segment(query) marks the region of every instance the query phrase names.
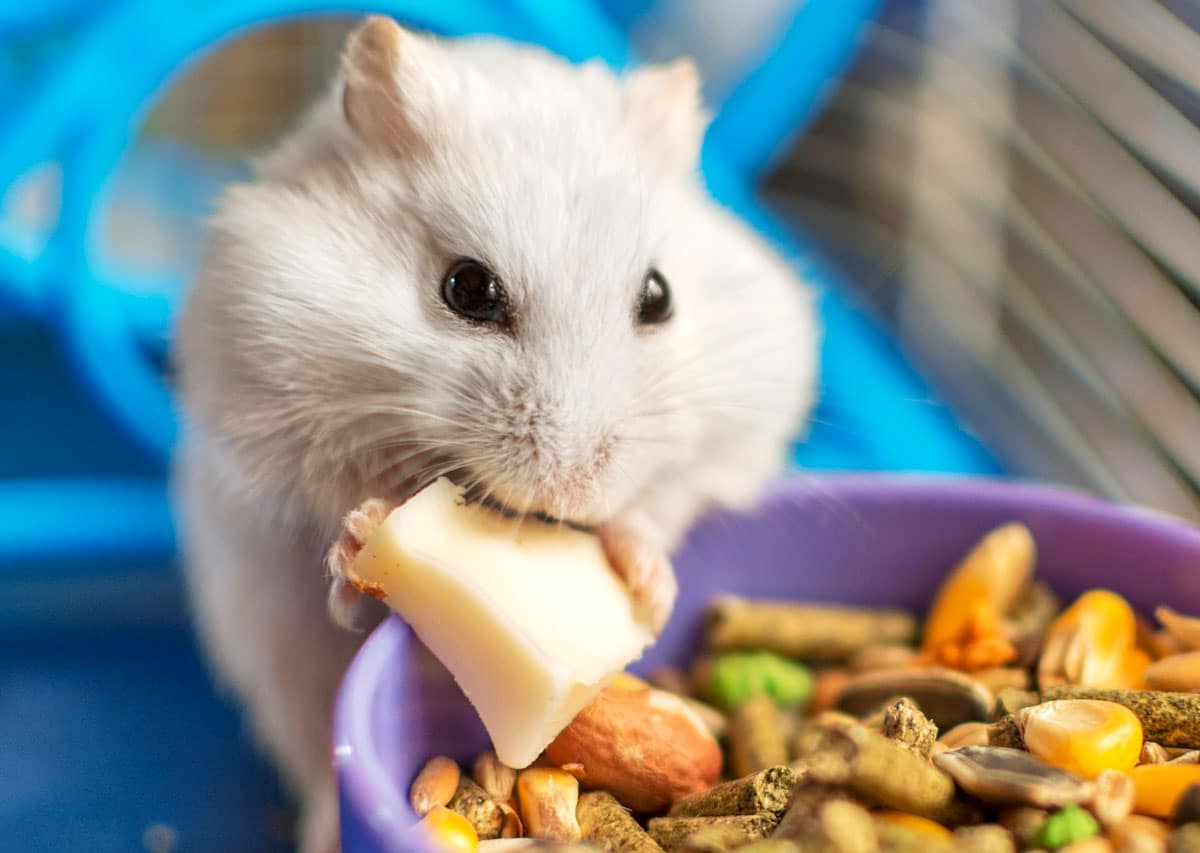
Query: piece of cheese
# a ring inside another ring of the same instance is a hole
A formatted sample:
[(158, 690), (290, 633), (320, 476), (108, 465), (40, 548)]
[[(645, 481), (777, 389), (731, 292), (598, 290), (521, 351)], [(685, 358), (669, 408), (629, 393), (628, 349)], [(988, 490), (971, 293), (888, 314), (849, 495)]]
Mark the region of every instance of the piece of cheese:
[(447, 480), (439, 480), (390, 513), (367, 541), (346, 574), (351, 583), (381, 598), (411, 626), (417, 635), (452, 674), (477, 711), (502, 762), (516, 768), (526, 767), (613, 677), (638, 658), (654, 638), (652, 632), (635, 618), (631, 597), (610, 566), (598, 540), (592, 534), (531, 519), (520, 521), (463, 500), (461, 491)]

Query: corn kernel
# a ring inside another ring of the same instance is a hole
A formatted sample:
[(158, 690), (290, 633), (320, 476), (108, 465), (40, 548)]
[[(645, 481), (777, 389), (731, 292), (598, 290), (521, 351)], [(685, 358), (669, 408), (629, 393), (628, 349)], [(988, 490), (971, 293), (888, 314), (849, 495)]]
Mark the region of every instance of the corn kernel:
[(953, 840), (953, 833), (945, 827), (927, 818), (905, 812), (889, 810), (882, 810), (871, 813), (874, 818), (897, 826), (934, 841), (941, 842), (949, 842)]
[(1042, 653), (1038, 665), (1038, 678), (1041, 686), (1066, 683), (1099, 688), (1132, 688), (1144, 672), (1145, 653), (1132, 654), (1136, 641), (1136, 617), (1128, 603), (1121, 596), (1106, 590), (1094, 590), (1086, 593), (1052, 622), (1045, 634)]
[(1200, 765), (1192, 764), (1148, 764), (1133, 768), (1129, 774), (1133, 780), (1135, 789), (1134, 806), (1135, 812), (1156, 817), (1167, 818), (1171, 816), (1178, 800), (1187, 788), (1194, 784), (1200, 783)]
[(476, 831), (467, 819), (443, 806), (434, 807), (420, 822), (419, 826), (424, 829), (429, 839), (444, 853), (477, 853), (479, 844)]
[(1143, 731), (1138, 717), (1129, 709), (1116, 703), (1096, 700), (1057, 700), (1022, 709), (1019, 713), (1026, 748), (1047, 763), (1087, 779), (1093, 779), (1105, 770), (1128, 770), (1138, 764), (1143, 742)]
[(979, 616), (979, 602), (988, 602), (994, 615), (1002, 615), (1009, 610), (1027, 584), (1035, 559), (1035, 547), (1032, 535), (1024, 525), (1013, 523), (998, 528), (982, 539), (945, 580), (934, 601), (925, 624), (922, 651), (929, 655), (948, 644), (955, 644), (970, 630), (969, 623)]
[(580, 840), (581, 832), (576, 816), (579, 791), (578, 780), (568, 772), (557, 768), (535, 768), (524, 769), (518, 776), (517, 785), (521, 819), (529, 836), (564, 841)]

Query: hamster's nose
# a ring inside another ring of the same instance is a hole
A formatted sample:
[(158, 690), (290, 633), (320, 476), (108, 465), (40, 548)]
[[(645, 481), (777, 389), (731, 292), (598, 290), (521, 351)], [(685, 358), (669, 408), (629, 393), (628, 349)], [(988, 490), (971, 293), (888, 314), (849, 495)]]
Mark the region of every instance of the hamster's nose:
[(552, 462), (543, 471), (537, 488), (546, 512), (556, 517), (578, 521), (588, 521), (603, 505), (603, 475), (609, 464), (614, 444), (613, 439), (606, 437), (573, 463)]

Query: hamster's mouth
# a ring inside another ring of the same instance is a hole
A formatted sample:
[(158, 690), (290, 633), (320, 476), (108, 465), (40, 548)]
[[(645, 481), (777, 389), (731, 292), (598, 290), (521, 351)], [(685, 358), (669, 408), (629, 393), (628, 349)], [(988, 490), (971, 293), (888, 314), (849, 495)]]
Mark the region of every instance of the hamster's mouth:
[(507, 504), (491, 495), (486, 487), (476, 484), (465, 489), (464, 497), (468, 503), (474, 503), (488, 508), (508, 518), (520, 518), (533, 519), (550, 525), (561, 525), (585, 532), (594, 532), (591, 526), (571, 519), (561, 518), (549, 514), (543, 511), (521, 511)]

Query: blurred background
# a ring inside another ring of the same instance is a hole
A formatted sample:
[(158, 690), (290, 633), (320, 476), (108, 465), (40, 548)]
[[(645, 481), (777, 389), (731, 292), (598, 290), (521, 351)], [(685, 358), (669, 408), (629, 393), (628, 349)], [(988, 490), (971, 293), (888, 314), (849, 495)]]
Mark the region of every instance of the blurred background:
[[(806, 469), (894, 469), (1036, 477), (1200, 521), (1200, 129), (1200, 4), (1192, 0), (742, 0), (643, 0), (442, 2), (391, 3), (415, 25), (451, 32), (495, 31), (548, 45), (574, 58), (697, 58), (715, 120), (705, 172), (718, 195), (780, 243), (825, 292), (828, 330), (820, 412), (795, 461)], [(280, 791), (243, 736), (236, 715), (209, 684), (188, 632), (163, 483), (175, 426), (168, 381), (170, 317), (197, 261), (204, 219), (223, 185), (250, 176), (247, 160), (287, 129), (327, 80), (363, 4), (242, 0), (205, 4), (111, 0), (0, 3), (0, 569), (0, 850), (287, 850), (292, 816)]]

